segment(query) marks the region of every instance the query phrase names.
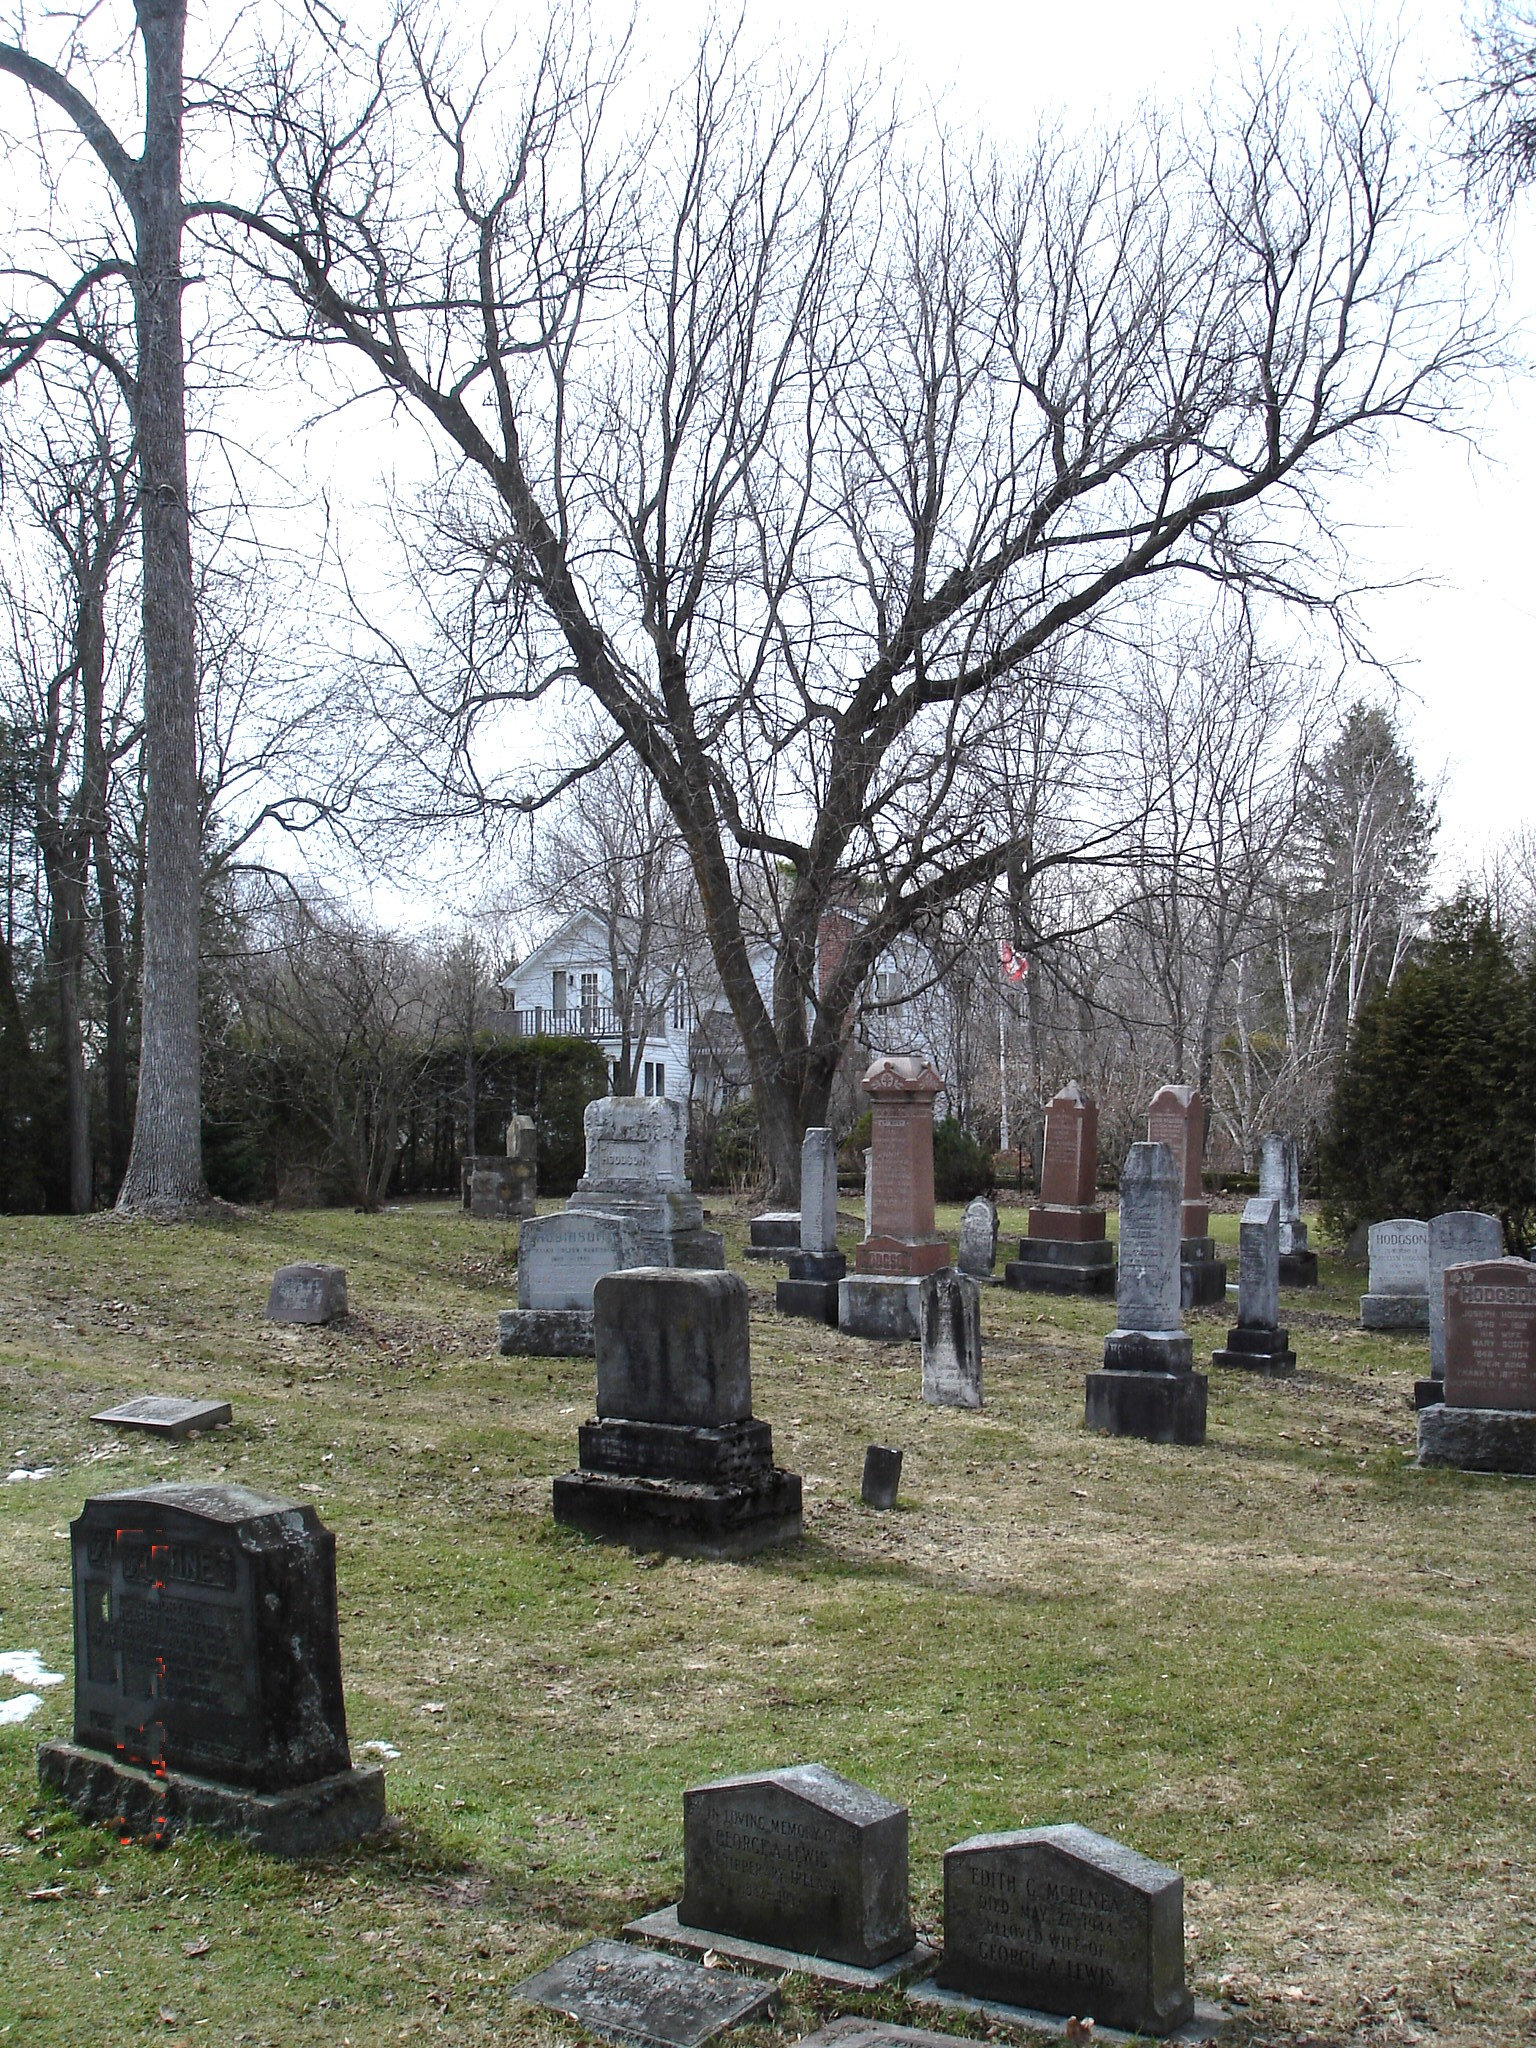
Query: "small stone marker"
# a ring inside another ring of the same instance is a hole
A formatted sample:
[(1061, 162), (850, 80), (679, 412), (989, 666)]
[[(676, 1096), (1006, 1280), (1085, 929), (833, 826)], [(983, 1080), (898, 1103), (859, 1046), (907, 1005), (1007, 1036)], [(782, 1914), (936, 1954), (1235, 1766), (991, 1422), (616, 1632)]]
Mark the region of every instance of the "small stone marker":
[(600, 1539), (688, 1555), (735, 1558), (802, 1535), (800, 1477), (773, 1466), (771, 1427), (751, 1415), (747, 1284), (736, 1274), (721, 1271), (639, 1268), (602, 1275), (593, 1292), (598, 1415), (578, 1429), (579, 1469), (553, 1481), (554, 1520)]
[(1115, 1254), (1107, 1240), (1105, 1212), (1096, 1205), (1098, 1156), (1096, 1107), (1074, 1080), (1061, 1089), (1046, 1108), (1039, 1202), (1030, 1209), (1027, 1235), (1020, 1241), (1018, 1258), (1005, 1266), (1005, 1284), (1017, 1290), (1067, 1294), (1103, 1294), (1113, 1290)]
[(998, 1230), (998, 1217), (995, 1205), (984, 1196), (978, 1196), (968, 1204), (963, 1214), (960, 1232), (957, 1263), (961, 1272), (979, 1280), (989, 1279), (994, 1271)]
[(718, 1781), (689, 1789), (684, 1796), (684, 1891), (676, 1910), (636, 1921), (627, 1932), (720, 1948), (721, 1942), (751, 1944), (754, 1958), (815, 1971), (815, 1963), (845, 1966), (832, 1974), (842, 1981), (884, 1982), (931, 1959), (932, 1950), (917, 1950), (908, 1904), (908, 1810), (822, 1766), (815, 1764)]
[(923, 1400), (930, 1404), (977, 1409), (983, 1407), (979, 1282), (951, 1267), (943, 1271), (924, 1276), (919, 1293)]
[(1288, 1331), (1278, 1325), (1280, 1277), (1279, 1202), (1267, 1194), (1246, 1202), (1240, 1224), (1240, 1263), (1238, 1327), (1229, 1330), (1227, 1347), (1215, 1353), (1213, 1362), (1220, 1367), (1239, 1368), (1277, 1376), (1295, 1372), (1295, 1355), (1288, 1347)]
[(1368, 1233), (1368, 1292), (1360, 1298), (1360, 1323), (1367, 1330), (1427, 1331), (1429, 1324), (1428, 1287), (1428, 1223), (1419, 1219), (1395, 1218), (1370, 1225)]
[(38, 1773), (84, 1818), (105, 1822), (126, 1834), (155, 1836), (192, 1824), (238, 1834), (271, 1853), (310, 1856), (369, 1833), (385, 1818), (383, 1773), (351, 1768), (341, 1678), (333, 1537), (310, 1506), (294, 1506), (236, 1486), (173, 1484), (91, 1498), (71, 1526), (76, 1670), (74, 1739), (41, 1747)]
[(866, 1451), (861, 1487), (861, 1499), (866, 1506), (881, 1510), (893, 1509), (897, 1503), (904, 1453), (898, 1448), (871, 1444)]
[(778, 2002), (777, 1986), (613, 1940), (599, 1938), (512, 1987), (512, 1996), (570, 2017), (593, 2034), (622, 2048), (697, 2048), (732, 2026), (770, 2015)]
[(1443, 1381), (1445, 1370), (1445, 1301), (1443, 1277), (1448, 1266), (1500, 1260), (1504, 1249), (1502, 1227), (1497, 1217), (1477, 1211), (1444, 1212), (1430, 1219), (1428, 1230), (1428, 1287), (1431, 1375), (1435, 1381)]
[(1279, 1278), (1281, 1287), (1309, 1287), (1318, 1284), (1318, 1255), (1308, 1247), (1308, 1229), (1300, 1214), (1300, 1149), (1293, 1134), (1272, 1130), (1261, 1141), (1259, 1175), (1259, 1196), (1275, 1198), (1279, 1205)]
[(1192, 1371), (1192, 1343), (1181, 1324), (1180, 1213), (1183, 1177), (1168, 1145), (1149, 1142), (1131, 1146), (1121, 1181), (1116, 1327), (1105, 1340), (1104, 1369), (1086, 1376), (1085, 1426), (1117, 1435), (1139, 1436), (1151, 1441), (1197, 1445), (1206, 1441), (1207, 1377)]
[(323, 1325), (345, 1317), (347, 1313), (347, 1276), (344, 1268), (327, 1265), (296, 1263), (279, 1269), (272, 1280), (265, 1313), (268, 1319), (284, 1324), (305, 1325)]
[(798, 1219), (798, 1248), (788, 1254), (789, 1278), (776, 1284), (775, 1306), (780, 1313), (836, 1325), (838, 1306), (838, 1284), (846, 1274), (846, 1260), (836, 1246), (837, 1213), (836, 1149), (830, 1127), (811, 1127), (804, 1135), (801, 1157), (801, 1207)]
[(1443, 1402), (1425, 1406), (1419, 1414), (1419, 1460), (1423, 1465), (1452, 1465), (1472, 1470), (1536, 1474), (1536, 1265), (1513, 1257), (1449, 1267), (1443, 1277), (1445, 1308), (1445, 1370)]
[(194, 1432), (203, 1432), (232, 1422), (231, 1404), (143, 1394), (91, 1416), (91, 1421), (118, 1427), (136, 1429), (179, 1440)]
[(1149, 1107), (1147, 1141), (1163, 1142), (1171, 1147), (1181, 1181), (1181, 1305), (1186, 1308), (1217, 1303), (1225, 1300), (1226, 1266), (1217, 1256), (1215, 1240), (1209, 1236), (1209, 1208), (1203, 1194), (1202, 1169), (1207, 1112), (1203, 1097), (1193, 1087), (1168, 1085), (1159, 1090)]
[(1184, 1971), (1183, 1881), (1179, 1872), (1082, 1826), (1066, 1825), (973, 1837), (944, 1853), (944, 1955), (933, 1982), (970, 1998), (1064, 2015), (1092, 2016), (1096, 2022), (1162, 2036), (1173, 2032), (1195, 2015)]

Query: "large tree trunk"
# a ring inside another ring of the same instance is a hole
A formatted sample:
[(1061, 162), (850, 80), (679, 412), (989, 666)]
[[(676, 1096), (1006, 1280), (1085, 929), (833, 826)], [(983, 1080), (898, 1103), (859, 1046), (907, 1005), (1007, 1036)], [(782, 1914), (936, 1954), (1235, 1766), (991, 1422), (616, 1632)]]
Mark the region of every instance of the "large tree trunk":
[(199, 928), (201, 857), (197, 770), (195, 621), (189, 530), (181, 289), (184, 0), (136, 0), (146, 57), (146, 123), (137, 230), (136, 310), (138, 343), (140, 508), (143, 551), (143, 633), (145, 653), (146, 861), (144, 912), (144, 966), (138, 1099), (131, 1156), (118, 1201), (121, 1208), (181, 1209), (204, 1196), (200, 1142)]

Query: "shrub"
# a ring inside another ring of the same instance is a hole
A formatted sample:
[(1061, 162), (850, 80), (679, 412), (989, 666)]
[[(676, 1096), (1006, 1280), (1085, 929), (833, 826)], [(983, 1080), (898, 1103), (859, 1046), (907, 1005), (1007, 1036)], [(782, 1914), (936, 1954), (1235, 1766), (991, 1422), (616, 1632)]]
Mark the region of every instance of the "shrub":
[(712, 1184), (738, 1191), (757, 1183), (762, 1173), (757, 1106), (749, 1096), (725, 1108), (716, 1125), (712, 1150)]
[(995, 1181), (992, 1159), (984, 1146), (955, 1119), (947, 1118), (937, 1123), (934, 1132), (934, 1174), (936, 1199), (947, 1202), (965, 1201), (991, 1191)]

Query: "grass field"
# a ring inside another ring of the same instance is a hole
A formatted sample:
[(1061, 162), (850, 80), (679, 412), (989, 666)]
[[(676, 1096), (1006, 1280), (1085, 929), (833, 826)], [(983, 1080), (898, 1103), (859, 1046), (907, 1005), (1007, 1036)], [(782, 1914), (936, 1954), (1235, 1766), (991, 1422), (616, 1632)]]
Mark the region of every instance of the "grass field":
[[(0, 1220), (0, 1469), (51, 1466), (48, 1477), (0, 1484), (0, 1644), (71, 1671), (66, 1525), (87, 1495), (172, 1477), (225, 1478), (314, 1502), (337, 1536), (351, 1741), (394, 1744), (388, 1833), (322, 1866), (281, 1866), (200, 1838), (155, 1853), (80, 1827), (36, 1788), (34, 1744), (70, 1727), (68, 1683), (25, 1725), (0, 1728), (0, 2040), (41, 2048), (192, 2044), (549, 2043), (576, 2032), (505, 1995), (529, 1968), (679, 1892), (682, 1788), (711, 1775), (816, 1759), (911, 1805), (915, 1917), (936, 1931), (943, 1847), (978, 1830), (1077, 1819), (1184, 1870), (1191, 1980), (1234, 2005), (1238, 2041), (1494, 2044), (1536, 2040), (1536, 1491), (1521, 1482), (1415, 1470), (1409, 1390), (1425, 1345), (1355, 1328), (1360, 1273), (1325, 1259), (1322, 1290), (1284, 1297), (1301, 1369), (1290, 1383), (1213, 1375), (1209, 1445), (1195, 1452), (1084, 1436), (1081, 1392), (1113, 1307), (986, 1291), (986, 1410), (924, 1410), (915, 1348), (866, 1345), (773, 1314), (773, 1268), (752, 1267), (755, 1412), (773, 1424), (778, 1460), (805, 1475), (806, 1542), (745, 1564), (655, 1563), (555, 1531), (547, 1498), (591, 1403), (591, 1362), (498, 1359), (494, 1312), (514, 1298), (514, 1234), (439, 1204), (386, 1213), (258, 1215), (181, 1228), (55, 1219)], [(215, 1393), (234, 1402), (234, 1427), (176, 1449), (104, 1432), (87, 1418), (110, 1397), (145, 1391)], [(354, 1314), (335, 1331), (277, 1330), (261, 1317), (269, 1272), (296, 1256), (345, 1264)], [(797, 2037), (837, 2009), (933, 2022), (890, 1997), (836, 2002), (795, 1978), (775, 2027), (743, 2031), (741, 2048)], [(879, 1516), (857, 1499), (865, 1444), (904, 1446), (903, 1506)], [(1198, 1361), (1223, 1339), (1218, 1312), (1192, 1319)]]

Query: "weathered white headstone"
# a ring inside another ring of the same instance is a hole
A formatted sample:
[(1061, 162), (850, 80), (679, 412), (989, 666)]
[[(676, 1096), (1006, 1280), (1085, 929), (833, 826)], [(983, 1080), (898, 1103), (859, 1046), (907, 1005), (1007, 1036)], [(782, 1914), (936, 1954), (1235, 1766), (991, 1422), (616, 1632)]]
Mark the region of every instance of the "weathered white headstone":
[(664, 1097), (606, 1097), (588, 1104), (584, 1115), (586, 1170), (567, 1204), (567, 1214), (590, 1212), (623, 1217), (633, 1233), (637, 1263), (661, 1267), (723, 1268), (723, 1237), (703, 1227), (703, 1208), (684, 1175), (685, 1105)]
[(1103, 1370), (1086, 1375), (1085, 1427), (1119, 1435), (1191, 1445), (1205, 1442), (1207, 1379), (1192, 1371), (1192, 1342), (1181, 1326), (1181, 1206), (1184, 1200), (1184, 1174), (1172, 1148), (1159, 1140), (1131, 1146), (1121, 1180), (1117, 1326), (1105, 1339)]
[(566, 1211), (526, 1220), (520, 1230), (518, 1264), (518, 1300), (520, 1309), (592, 1311), (594, 1285), (603, 1275), (640, 1263), (633, 1233), (624, 1218), (599, 1213)]
[(1262, 1195), (1246, 1202), (1240, 1224), (1239, 1310), (1237, 1327), (1229, 1331), (1227, 1346), (1214, 1354), (1214, 1364), (1274, 1374), (1287, 1374), (1295, 1369), (1295, 1357), (1288, 1347), (1288, 1332), (1278, 1325), (1280, 1285), (1279, 1202), (1274, 1196)]
[(807, 1129), (802, 1143), (801, 1166), (800, 1250), (823, 1257), (836, 1252), (837, 1206), (836, 1148), (831, 1130), (825, 1126)]
[(952, 1268), (922, 1277), (919, 1295), (919, 1332), (922, 1366), (922, 1397), (926, 1403), (975, 1409), (983, 1406), (979, 1284), (975, 1279)]
[(1445, 1369), (1445, 1301), (1443, 1277), (1448, 1266), (1499, 1259), (1504, 1251), (1502, 1227), (1497, 1217), (1477, 1211), (1445, 1212), (1430, 1219), (1428, 1230), (1428, 1282), (1431, 1377), (1442, 1381)]
[(978, 1196), (967, 1205), (962, 1218), (957, 1262), (961, 1271), (978, 1279), (989, 1277), (994, 1269), (998, 1228), (998, 1220), (996, 1206), (984, 1196)]
[(1368, 1292), (1360, 1298), (1360, 1321), (1364, 1329), (1424, 1331), (1429, 1327), (1428, 1286), (1428, 1224), (1420, 1219), (1394, 1218), (1371, 1225), (1368, 1232), (1369, 1261)]

